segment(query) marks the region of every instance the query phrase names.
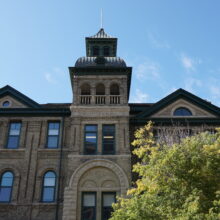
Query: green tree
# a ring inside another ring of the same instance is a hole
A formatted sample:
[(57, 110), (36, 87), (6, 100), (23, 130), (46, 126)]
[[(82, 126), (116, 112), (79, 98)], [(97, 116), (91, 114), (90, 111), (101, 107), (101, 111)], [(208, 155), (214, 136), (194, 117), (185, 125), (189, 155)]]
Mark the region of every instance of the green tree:
[(114, 211), (111, 220), (189, 220), (215, 220), (220, 219), (220, 129), (214, 135), (207, 132), (201, 133), (195, 136), (184, 138), (180, 143), (170, 145), (160, 144), (155, 142), (152, 130), (152, 122), (142, 128), (138, 129), (135, 133), (135, 139), (132, 144), (136, 149), (132, 152), (139, 158), (139, 162), (133, 166), (133, 171), (138, 173), (140, 178), (136, 182), (135, 187), (129, 190), (127, 198), (119, 198), (117, 203), (113, 205)]

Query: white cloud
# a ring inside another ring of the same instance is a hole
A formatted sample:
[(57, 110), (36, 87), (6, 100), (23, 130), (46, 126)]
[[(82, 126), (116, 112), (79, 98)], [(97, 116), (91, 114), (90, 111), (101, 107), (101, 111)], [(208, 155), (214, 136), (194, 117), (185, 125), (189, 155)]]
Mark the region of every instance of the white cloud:
[(183, 66), (188, 72), (191, 72), (196, 70), (196, 66), (202, 62), (200, 59), (198, 59), (192, 58), (184, 54), (182, 54), (180, 59)]
[(160, 40), (151, 33), (148, 33), (148, 39), (149, 39), (151, 43), (154, 48), (162, 48), (169, 49), (170, 47), (170, 45), (166, 42)]
[(154, 62), (150, 61), (145, 61), (145, 62), (138, 65), (135, 72), (136, 72), (136, 76), (138, 80), (148, 79), (155, 80), (159, 79), (160, 77), (160, 68), (158, 64)]
[(47, 73), (49, 72), (45, 73), (44, 78), (45, 76), (46, 81), (51, 84), (55, 84), (58, 82), (52, 77), (51, 73)]
[(201, 80), (194, 78), (186, 78), (184, 82), (184, 87), (187, 91), (192, 92), (194, 92), (194, 88), (197, 87), (201, 87), (202, 85), (202, 84)]
[(149, 95), (145, 93), (143, 93), (140, 89), (136, 89), (134, 97), (131, 99), (131, 102), (138, 103), (147, 103), (145, 102), (149, 99)]

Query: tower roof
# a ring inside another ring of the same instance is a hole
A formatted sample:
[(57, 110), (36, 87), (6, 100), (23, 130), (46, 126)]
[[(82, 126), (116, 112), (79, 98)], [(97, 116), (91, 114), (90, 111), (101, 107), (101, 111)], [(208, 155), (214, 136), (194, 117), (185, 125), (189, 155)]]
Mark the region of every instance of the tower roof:
[(110, 39), (114, 39), (116, 38), (111, 36), (107, 34), (106, 34), (103, 28), (101, 28), (98, 32), (98, 33), (92, 36), (88, 37), (89, 38), (103, 38)]

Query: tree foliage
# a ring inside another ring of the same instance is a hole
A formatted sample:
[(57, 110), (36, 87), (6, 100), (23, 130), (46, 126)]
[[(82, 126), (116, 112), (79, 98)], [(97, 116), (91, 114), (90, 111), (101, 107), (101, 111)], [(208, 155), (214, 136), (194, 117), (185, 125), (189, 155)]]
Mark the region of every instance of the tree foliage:
[(142, 128), (138, 129), (135, 133), (135, 139), (132, 144), (136, 148), (133, 152), (141, 161), (133, 166), (133, 171), (138, 173), (140, 177), (136, 182), (135, 187), (129, 190), (127, 198), (119, 198), (117, 203), (114, 206), (114, 211), (111, 220), (192, 220), (215, 220), (220, 219), (220, 129), (214, 134), (209, 134), (207, 131), (194, 136), (185, 138), (179, 144), (163, 145), (155, 142), (152, 130), (152, 122)]

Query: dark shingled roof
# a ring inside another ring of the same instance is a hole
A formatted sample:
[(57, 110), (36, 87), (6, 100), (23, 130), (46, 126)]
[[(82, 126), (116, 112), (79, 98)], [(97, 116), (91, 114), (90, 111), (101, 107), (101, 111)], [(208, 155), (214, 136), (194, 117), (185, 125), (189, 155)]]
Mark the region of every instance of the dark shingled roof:
[(88, 37), (89, 38), (108, 38), (106, 39), (112, 38), (116, 38), (111, 36), (107, 34), (106, 34), (103, 28), (101, 28), (98, 33), (92, 36)]
[[(101, 64), (97, 64), (96, 61), (97, 57), (82, 57), (78, 58), (75, 64), (75, 67), (88, 67), (100, 65)], [(117, 67), (126, 67), (126, 63), (125, 62), (122, 58), (118, 57), (104, 57), (105, 61), (104, 66)]]
[(71, 104), (72, 103), (48, 103), (46, 104), (42, 104), (40, 105), (44, 108), (69, 108)]

